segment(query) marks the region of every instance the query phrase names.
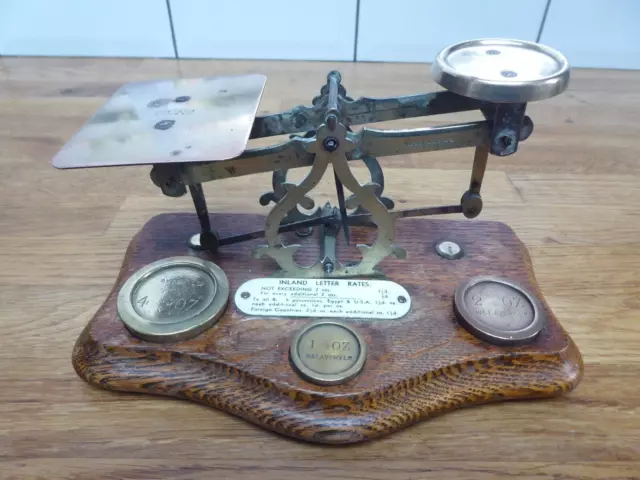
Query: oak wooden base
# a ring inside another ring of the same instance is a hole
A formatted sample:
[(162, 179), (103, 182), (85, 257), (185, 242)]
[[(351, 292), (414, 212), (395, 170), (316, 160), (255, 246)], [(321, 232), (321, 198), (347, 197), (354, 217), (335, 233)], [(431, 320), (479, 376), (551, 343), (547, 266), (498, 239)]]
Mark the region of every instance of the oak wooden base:
[[(216, 254), (189, 252), (217, 263), (228, 275), (232, 296), (227, 310), (216, 326), (192, 340), (171, 344), (153, 344), (132, 337), (117, 315), (116, 300), (120, 287), (137, 269), (156, 260), (189, 253), (186, 240), (199, 227), (193, 214), (162, 214), (151, 219), (130, 244), (114, 288), (78, 340), (73, 352), (73, 364), (78, 374), (92, 385), (111, 390), (150, 393), (187, 399), (215, 407), (282, 434), (312, 442), (338, 444), (352, 443), (378, 438), (432, 416), (461, 407), (505, 400), (559, 396), (575, 388), (582, 376), (583, 366), (579, 351), (546, 304), (532, 272), (529, 255), (512, 230), (502, 223), (462, 220), (405, 219), (397, 222), (397, 244), (407, 249), (407, 260), (387, 259), (380, 266), (389, 279), (404, 285), (412, 297), (412, 311), (400, 320), (350, 321), (364, 337), (369, 347), (366, 364), (359, 376), (340, 386), (318, 386), (301, 379), (290, 366), (288, 352), (293, 334), (310, 319), (246, 317), (233, 306), (233, 294), (245, 280), (272, 275), (276, 265), (269, 260), (253, 260), (249, 253), (261, 240), (225, 247)], [(496, 347), (478, 340), (457, 323), (452, 307), (453, 292), (461, 281), (474, 275), (498, 275), (518, 282), (540, 299), (548, 317), (547, 324), (534, 343), (519, 347)], [(263, 215), (211, 214), (211, 220), (222, 236), (260, 229), (264, 223)], [(465, 256), (457, 261), (438, 257), (433, 246), (442, 239), (454, 240), (464, 248)], [(318, 250), (316, 234), (303, 240), (287, 233), (286, 243), (300, 242), (306, 245), (299, 261), (317, 259)], [(357, 228), (353, 233), (357, 243), (371, 243), (376, 232)], [(339, 245), (339, 258), (348, 257), (354, 251)]]

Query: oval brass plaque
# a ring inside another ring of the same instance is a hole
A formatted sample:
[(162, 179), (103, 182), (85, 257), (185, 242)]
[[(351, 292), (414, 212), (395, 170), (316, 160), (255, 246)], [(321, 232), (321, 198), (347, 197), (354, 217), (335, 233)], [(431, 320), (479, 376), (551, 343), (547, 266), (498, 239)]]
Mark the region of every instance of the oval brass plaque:
[(229, 296), (229, 286), (227, 278), (223, 271), (214, 263), (194, 257), (173, 257), (154, 262), (140, 269), (126, 281), (119, 293), (117, 306), (120, 317), (130, 331), (139, 338), (152, 342), (161, 343), (181, 341), (193, 338), (215, 324), (225, 310)]
[(539, 301), (521, 286), (511, 281), (497, 277), (474, 277), (462, 283), (455, 293), (454, 300), (454, 310), (461, 324), (478, 338), (497, 345), (519, 345), (531, 342), (535, 339), (545, 324), (544, 311)]
[(321, 385), (334, 385), (344, 383), (358, 375), (364, 365), (366, 357), (366, 344), (359, 334), (353, 329), (342, 323), (335, 321), (322, 320), (305, 325), (296, 335), (292, 342), (290, 350), (290, 358), (293, 365), (300, 375), (309, 381)]

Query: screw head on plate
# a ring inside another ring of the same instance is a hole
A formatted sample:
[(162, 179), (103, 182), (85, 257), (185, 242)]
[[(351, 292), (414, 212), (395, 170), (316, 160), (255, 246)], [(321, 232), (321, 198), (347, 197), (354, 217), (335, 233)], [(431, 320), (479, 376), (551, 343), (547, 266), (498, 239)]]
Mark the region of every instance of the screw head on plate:
[(333, 152), (337, 150), (339, 146), (339, 141), (335, 138), (331, 137), (327, 137), (323, 142), (323, 147), (325, 151), (329, 152)]
[(442, 257), (449, 260), (460, 259), (464, 254), (462, 247), (458, 244), (452, 241), (445, 240), (440, 242), (436, 246), (436, 252)]
[(161, 120), (154, 125), (154, 128), (158, 130), (167, 130), (171, 128), (175, 123), (175, 120)]
[(209, 231), (211, 232), (206, 232), (195, 234), (191, 236), (188, 243), (190, 248), (197, 251), (207, 251), (216, 252), (218, 248), (219, 244), (219, 235), (214, 231)]

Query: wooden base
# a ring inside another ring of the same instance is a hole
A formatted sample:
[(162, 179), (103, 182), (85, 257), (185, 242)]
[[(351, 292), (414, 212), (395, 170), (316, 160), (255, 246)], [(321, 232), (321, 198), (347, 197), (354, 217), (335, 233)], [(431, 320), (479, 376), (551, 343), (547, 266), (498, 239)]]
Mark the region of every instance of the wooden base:
[[(557, 396), (574, 389), (582, 377), (583, 365), (579, 351), (546, 304), (533, 275), (529, 255), (512, 230), (502, 223), (461, 220), (404, 219), (397, 222), (397, 244), (407, 249), (407, 260), (387, 259), (380, 266), (389, 279), (404, 285), (412, 297), (412, 311), (400, 320), (350, 321), (363, 335), (369, 348), (366, 364), (360, 375), (341, 386), (318, 386), (301, 379), (290, 366), (288, 352), (293, 334), (310, 319), (246, 317), (233, 306), (233, 294), (245, 280), (272, 275), (276, 266), (271, 260), (252, 260), (250, 251), (260, 240), (222, 248), (215, 256), (204, 252), (196, 254), (217, 263), (227, 274), (231, 289), (230, 306), (216, 326), (190, 341), (160, 345), (139, 340), (131, 335), (117, 316), (116, 301), (119, 288), (137, 269), (161, 258), (189, 254), (187, 243), (190, 234), (198, 230), (198, 221), (193, 214), (162, 214), (150, 220), (130, 244), (114, 288), (78, 340), (73, 353), (73, 364), (78, 374), (92, 385), (111, 390), (150, 393), (188, 399), (224, 410), (275, 432), (311, 442), (337, 444), (353, 443), (378, 438), (432, 416), (461, 407), (506, 400)], [(534, 343), (519, 347), (496, 347), (478, 340), (457, 323), (452, 307), (453, 292), (462, 280), (475, 275), (498, 275), (518, 282), (540, 299), (549, 321)], [(211, 214), (211, 220), (222, 236), (260, 229), (264, 223), (263, 215)], [(461, 244), (466, 255), (458, 260), (446, 260), (435, 254), (434, 245), (445, 238)], [(302, 239), (286, 234), (287, 243), (299, 242), (305, 245), (302, 262), (318, 257), (317, 235)], [(352, 234), (358, 243), (370, 243), (376, 233), (369, 229), (356, 229)], [(340, 244), (338, 251), (340, 259), (354, 253)]]

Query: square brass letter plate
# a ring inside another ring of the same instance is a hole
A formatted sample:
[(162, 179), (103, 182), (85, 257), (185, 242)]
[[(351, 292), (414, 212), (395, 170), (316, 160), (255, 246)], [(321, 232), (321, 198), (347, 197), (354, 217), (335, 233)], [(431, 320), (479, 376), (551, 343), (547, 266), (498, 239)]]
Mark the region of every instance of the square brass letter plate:
[(265, 75), (251, 75), (167, 80), (148, 82), (129, 83), (120, 88), (63, 148), (52, 161), (56, 168), (74, 168), (212, 161), (219, 161), (237, 157), (245, 150), (266, 81)]

